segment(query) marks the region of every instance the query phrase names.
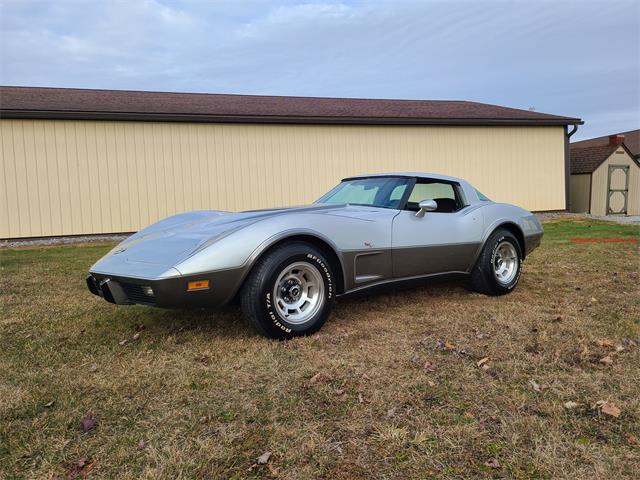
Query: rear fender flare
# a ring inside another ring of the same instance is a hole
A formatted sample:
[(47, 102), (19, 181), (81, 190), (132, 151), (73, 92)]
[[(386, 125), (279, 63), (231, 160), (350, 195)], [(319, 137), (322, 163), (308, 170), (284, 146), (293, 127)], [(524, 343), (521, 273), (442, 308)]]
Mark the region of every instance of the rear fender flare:
[(521, 227), (511, 219), (503, 218), (495, 221), (484, 231), (483, 237), (477, 250), (474, 255), (473, 260), (470, 266), (471, 270), (475, 266), (480, 254), (484, 248), (489, 237), (497, 229), (503, 227), (509, 230), (515, 229), (517, 232), (516, 237), (521, 245), (520, 245), (523, 257), (522, 260), (524, 260), (525, 251), (524, 238), (524, 234)]

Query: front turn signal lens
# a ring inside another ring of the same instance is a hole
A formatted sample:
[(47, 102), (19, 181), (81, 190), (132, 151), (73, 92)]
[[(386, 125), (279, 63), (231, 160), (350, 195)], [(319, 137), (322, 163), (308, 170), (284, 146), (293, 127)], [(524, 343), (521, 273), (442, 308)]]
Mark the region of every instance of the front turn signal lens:
[(209, 284), (210, 286), (209, 280), (200, 280), (198, 281), (192, 281), (188, 282), (187, 289), (187, 291), (191, 291), (204, 290), (209, 289)]

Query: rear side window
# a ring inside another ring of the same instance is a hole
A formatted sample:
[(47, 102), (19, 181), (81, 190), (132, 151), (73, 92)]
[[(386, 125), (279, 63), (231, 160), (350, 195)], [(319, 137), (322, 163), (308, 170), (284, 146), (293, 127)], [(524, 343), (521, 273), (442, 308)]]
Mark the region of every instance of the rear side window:
[(491, 200), (479, 191), (476, 188), (475, 192), (476, 191), (478, 198), (481, 201), (491, 201)]

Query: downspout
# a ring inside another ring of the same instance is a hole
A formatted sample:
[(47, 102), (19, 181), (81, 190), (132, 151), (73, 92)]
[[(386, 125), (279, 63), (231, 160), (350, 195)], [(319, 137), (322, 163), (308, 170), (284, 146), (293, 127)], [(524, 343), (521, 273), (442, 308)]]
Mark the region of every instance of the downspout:
[(564, 125), (565, 141), (565, 205), (565, 209), (567, 212), (571, 211), (570, 198), (570, 153), (569, 140), (572, 135), (575, 134), (578, 129), (578, 124), (573, 124), (572, 130), (568, 133), (568, 126)]
[(573, 128), (567, 135), (569, 139), (574, 133), (576, 133), (578, 129), (578, 125), (574, 123)]

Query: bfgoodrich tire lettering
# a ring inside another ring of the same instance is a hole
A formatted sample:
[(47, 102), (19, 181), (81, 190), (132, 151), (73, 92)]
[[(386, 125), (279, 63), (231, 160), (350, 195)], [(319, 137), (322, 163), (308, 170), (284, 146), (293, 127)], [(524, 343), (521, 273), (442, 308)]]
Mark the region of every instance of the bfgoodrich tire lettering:
[(471, 273), (470, 284), (471, 289), (489, 295), (501, 295), (511, 292), (517, 284), (521, 275), (522, 263), (522, 251), (518, 241), (512, 233), (505, 229), (498, 229), (490, 235), (486, 242), (474, 268)]
[(334, 275), (323, 253), (313, 246), (303, 242), (290, 242), (281, 245), (264, 255), (254, 267), (242, 288), (240, 299), (242, 311), (247, 322), (259, 333), (270, 338), (283, 339), (310, 334), (318, 331), (327, 320), (335, 291)]

